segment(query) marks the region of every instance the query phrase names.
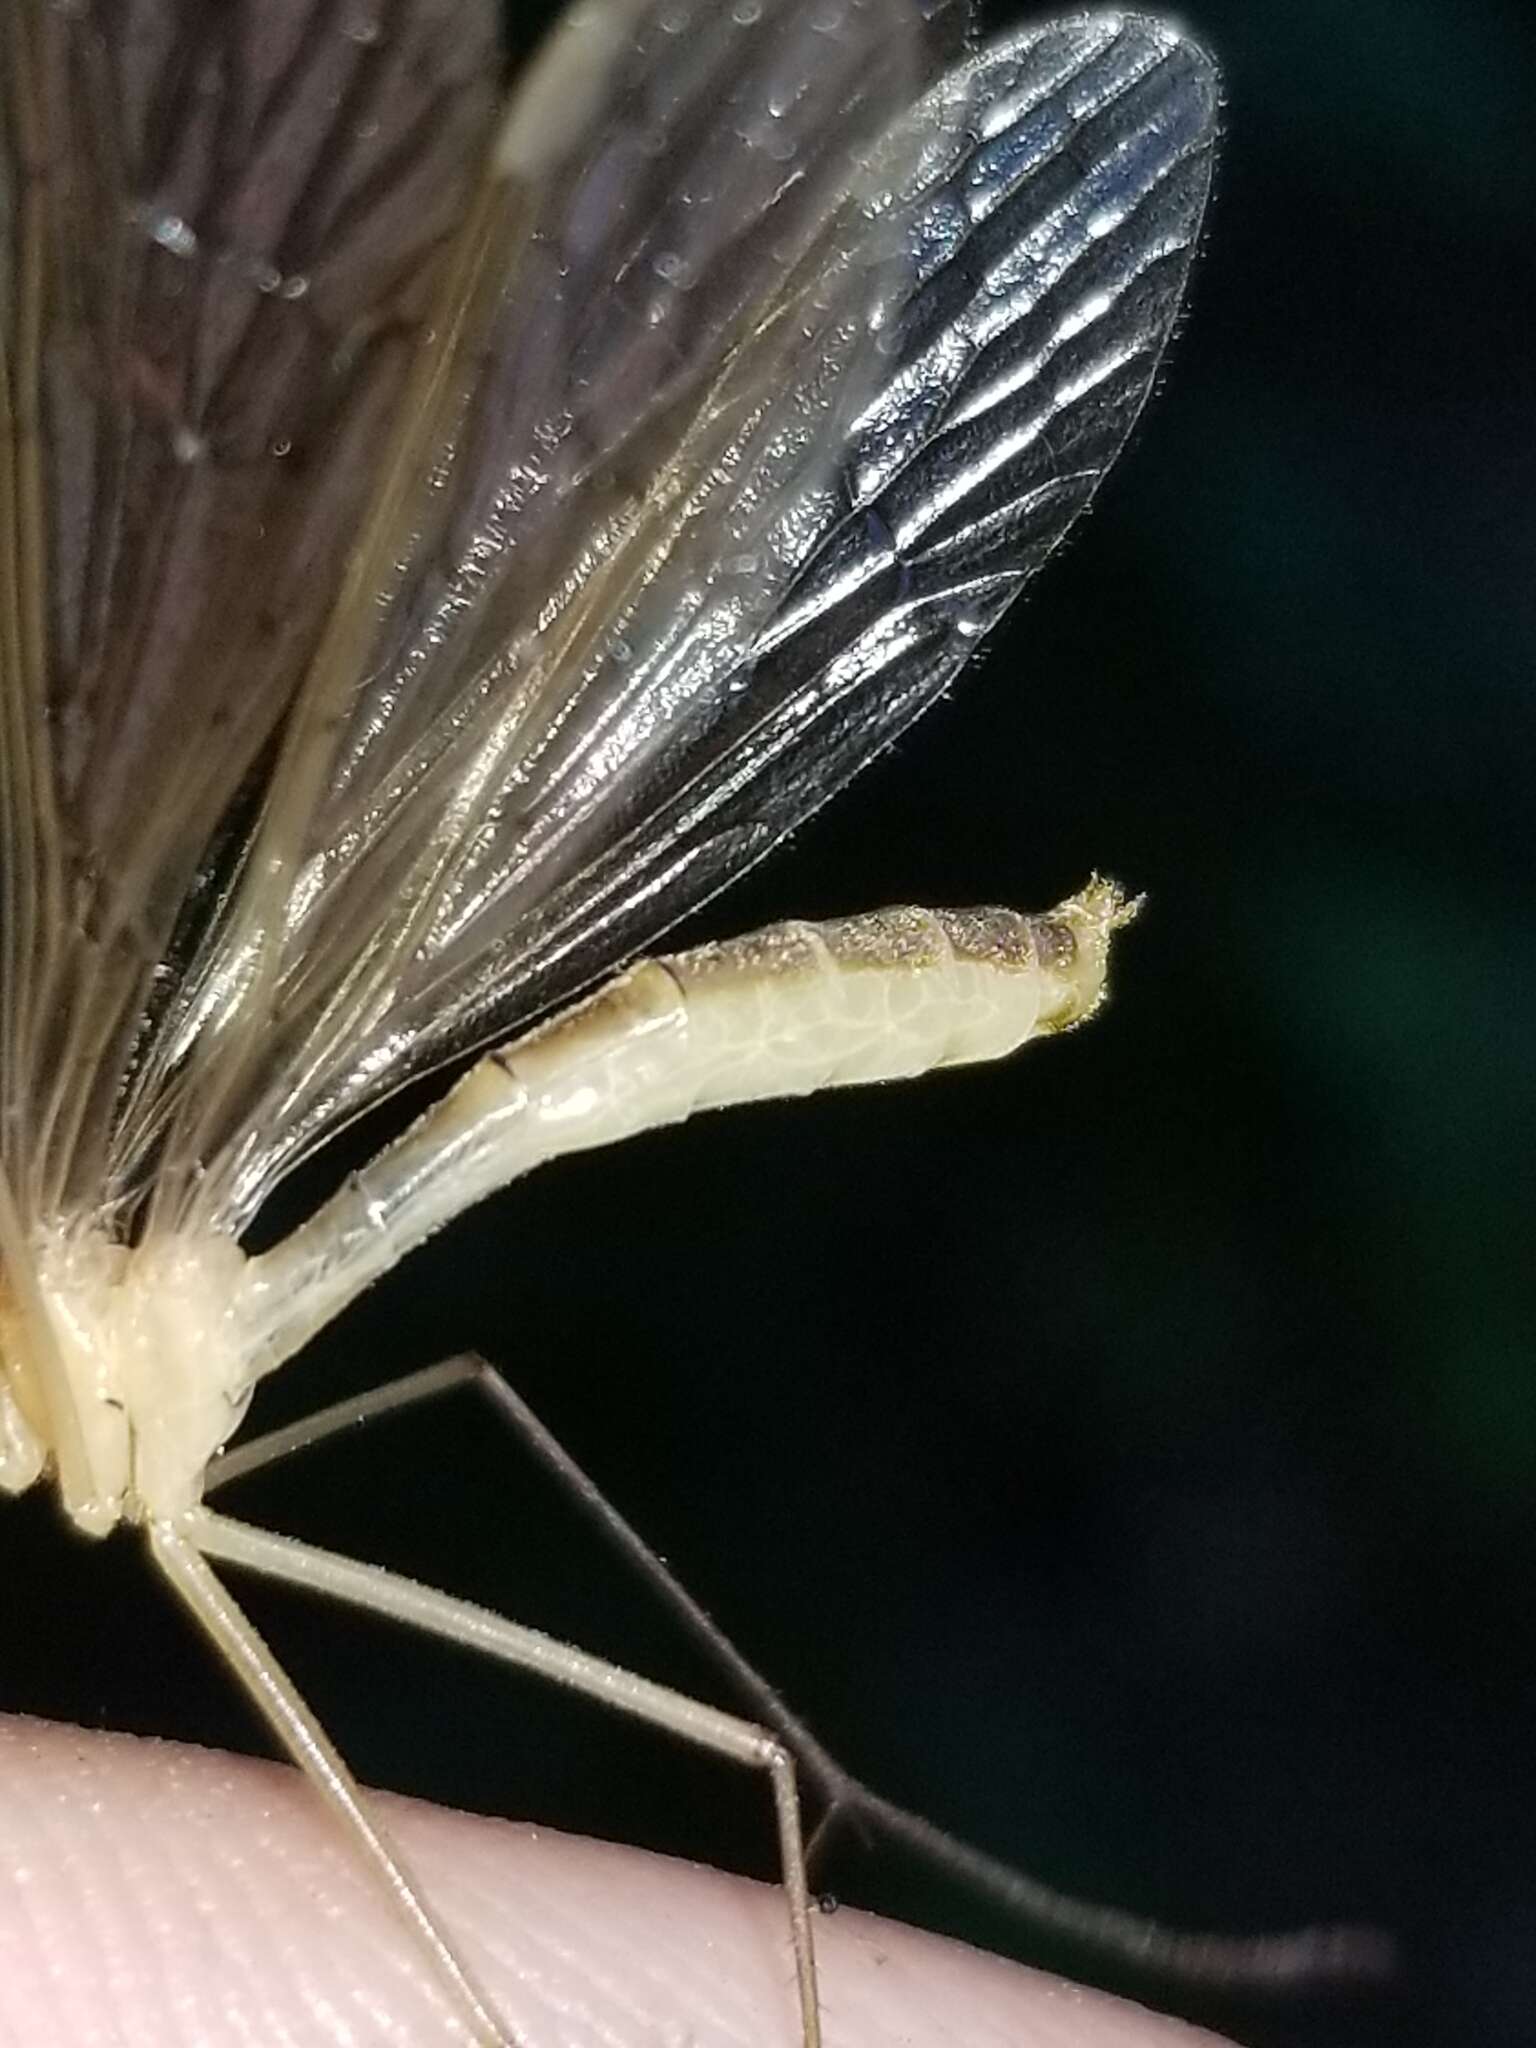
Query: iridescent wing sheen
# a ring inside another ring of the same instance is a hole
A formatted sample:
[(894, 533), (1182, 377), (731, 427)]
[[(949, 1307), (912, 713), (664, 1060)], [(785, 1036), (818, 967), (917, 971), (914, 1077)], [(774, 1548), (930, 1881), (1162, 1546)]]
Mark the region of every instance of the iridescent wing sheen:
[[(408, 1071), (565, 997), (626, 957), (768, 850), (940, 693), (1089, 500), (1149, 394), (1180, 303), (1208, 189), (1217, 107), (1215, 76), (1203, 55), (1164, 26), (1132, 18), (1087, 17), (1018, 35), (955, 66), (904, 118), (887, 144), (880, 232), (900, 235), (905, 292), (881, 351), (879, 386), (843, 428), (833, 489), (789, 490), (773, 499), (774, 519), (804, 522), (814, 537), (795, 576), (754, 630), (726, 603), (718, 639), (705, 634), (674, 668), (666, 661), (668, 611), (691, 603), (696, 565), (665, 560), (642, 599), (635, 642), (664, 656), (630, 688), (626, 646), (612, 641), (568, 724), (533, 718), (530, 753), (538, 770), (516, 787), (516, 819), (457, 851), (463, 881), (438, 898), (444, 912), (391, 983), (388, 1009), (344, 1046), (344, 1059), (299, 1080), (292, 1061), (251, 1128), (234, 1200), (241, 1216), (288, 1161), (378, 1091), (377, 1075)], [(350, 846), (341, 831), (309, 870), (323, 896)]]
[[(171, 1203), (185, 1178), (204, 1185), (283, 1062), (323, 1075), (387, 1011), (402, 973), (473, 883), (474, 855), (516, 827), (503, 785), (617, 643), (616, 623), (664, 567), (700, 595), (708, 617), (672, 639), (674, 675), (730, 613), (748, 638), (809, 545), (773, 509), (826, 485), (845, 420), (867, 393), (889, 262), (850, 190), (863, 159), (958, 41), (964, 9), (898, 0), (587, 0), (502, 121), (489, 0), (22, 0), (0, 24), (7, 246), (5, 475), (19, 603), (8, 686), (6, 1157), (31, 1209), (137, 1203), (151, 1178)], [(778, 570), (748, 582), (740, 559), (755, 545), (778, 548)], [(706, 553), (705, 533), (741, 536), (738, 558)]]
[(879, 391), (851, 426), (838, 477), (839, 515), (729, 675), (708, 728), (646, 786), (609, 792), (610, 827), (599, 850), (487, 946), (474, 973), (424, 977), (419, 1013), (404, 1003), (395, 1018), (401, 1028), (470, 1035), (497, 1005), (523, 1015), (551, 1004), (636, 949), (760, 857), (890, 741), (947, 685), (1087, 505), (1149, 396), (1179, 312), (1209, 187), (1218, 112), (1217, 78), (1205, 55), (1163, 25), (1130, 17), (1087, 17), (1027, 32), (980, 53), (949, 76), (913, 114), (935, 149), (895, 206), (914, 261)]
[[(837, 514), (836, 476), (848, 433), (883, 373), (884, 325), (908, 288), (912, 251), (891, 202), (935, 137), (901, 119), (962, 43), (963, 11), (900, 0), (608, 0), (573, 12), (516, 92), (476, 214), (466, 223), (439, 332), (335, 616), (285, 737), (242, 886), (172, 1008), (136, 1093), (123, 1149), (145, 1151), (179, 1090), (181, 1115), (160, 1162), (163, 1188), (184, 1180), (206, 1205), (238, 1175), (243, 1211), (278, 1126), (297, 1145), (444, 1053), (451, 1039), (431, 1029), (404, 1040), (389, 1018), (433, 985), (460, 980), (533, 903), (593, 859), (667, 766), (706, 735), (758, 630)], [(351, 1085), (360, 1055), (372, 1079)]]
[(596, 978), (766, 851), (936, 695), (1087, 500), (1144, 402), (1177, 310), (1208, 181), (1216, 92), (1206, 60), (1166, 28), (1131, 17), (1079, 17), (965, 56), (962, 0), (587, 0), (495, 118), (489, 19), (473, 0), (19, 0), (0, 26), (0, 511), (4, 516), (5, 1163), (31, 1209), (155, 1205), (166, 1225), (242, 1229), (277, 1178), (332, 1130), (407, 1079)]

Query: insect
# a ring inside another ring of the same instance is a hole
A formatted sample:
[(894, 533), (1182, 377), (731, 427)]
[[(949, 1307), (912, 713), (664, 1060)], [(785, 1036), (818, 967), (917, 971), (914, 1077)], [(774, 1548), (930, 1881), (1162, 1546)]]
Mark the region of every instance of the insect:
[[(87, 1535), (127, 1522), (370, 1864), (476, 2039), (506, 2036), (328, 1740), (214, 1571), (223, 1562), (312, 1586), (607, 1696), (609, 1666), (450, 1597), (213, 1512), (204, 1490), (287, 1445), (224, 1449), (258, 1384), (430, 1231), (540, 1161), (715, 1105), (992, 1057), (1093, 1011), (1123, 900), (1098, 882), (1046, 917), (898, 910), (625, 964), (797, 824), (943, 689), (1092, 496), (1148, 395), (1179, 306), (1208, 186), (1217, 94), (1209, 61), (1173, 30), (1140, 17), (1082, 16), (977, 48), (960, 0), (593, 0), (574, 8), (503, 103), (490, 5), (459, 0), (15, 0), (0, 25), (0, 856), (0, 1487), (50, 1481)], [(820, 2028), (793, 1752), (810, 1743), (749, 1671), (766, 1727), (625, 1677), (631, 1711), (766, 1773), (774, 1794), (804, 2041)], [(259, 1257), (240, 1243), (275, 1189), (336, 1132), (396, 1089), (476, 1050), (485, 1054), (410, 1131)]]

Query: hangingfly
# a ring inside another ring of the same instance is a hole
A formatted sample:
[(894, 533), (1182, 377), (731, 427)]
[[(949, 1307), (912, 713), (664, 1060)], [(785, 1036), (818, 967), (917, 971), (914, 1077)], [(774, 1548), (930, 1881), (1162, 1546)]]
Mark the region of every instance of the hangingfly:
[[(1169, 27), (1136, 16), (1084, 15), (975, 47), (965, 0), (586, 0), (502, 100), (492, 0), (9, 0), (0, 23), (0, 1137), (0, 1488), (51, 1480), (80, 1530), (140, 1525), (154, 1560), (349, 1830), (477, 2039), (509, 2038), (295, 1691), (210, 1568), (218, 1559), (321, 1587), (602, 1694), (609, 1667), (458, 1601), (213, 1514), (204, 1482), (260, 1381), (425, 1235), (528, 1166), (704, 1107), (992, 1057), (1093, 1010), (1122, 899), (1100, 882), (1047, 916), (902, 910), (774, 931), (630, 969), (569, 1007), (790, 831), (941, 692), (1090, 499), (1150, 391), (1180, 303), (1209, 182), (1217, 87), (1206, 57)], [(768, 1773), (775, 1795), (804, 2040), (819, 2036), (792, 1751), (837, 1795), (923, 1835), (840, 1774), (760, 1689), (768, 1729), (631, 1681), (634, 1711)], [(240, 1241), (275, 1187), (340, 1128), (409, 1080), (496, 1044), (451, 1093), (287, 1239), (250, 1258)]]

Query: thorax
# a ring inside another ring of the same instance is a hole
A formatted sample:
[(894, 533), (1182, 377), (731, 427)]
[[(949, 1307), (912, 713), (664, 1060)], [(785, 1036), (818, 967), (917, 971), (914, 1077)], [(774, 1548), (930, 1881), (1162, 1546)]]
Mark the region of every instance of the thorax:
[(228, 1239), (153, 1237), (134, 1247), (114, 1242), (100, 1228), (63, 1225), (38, 1233), (29, 1272), (0, 1278), (0, 1487), (16, 1493), (51, 1471), (70, 1517), (87, 1533), (102, 1535), (119, 1521), (173, 1516), (196, 1502), (208, 1460), (240, 1423), (254, 1380), (235, 1309), (245, 1257)]

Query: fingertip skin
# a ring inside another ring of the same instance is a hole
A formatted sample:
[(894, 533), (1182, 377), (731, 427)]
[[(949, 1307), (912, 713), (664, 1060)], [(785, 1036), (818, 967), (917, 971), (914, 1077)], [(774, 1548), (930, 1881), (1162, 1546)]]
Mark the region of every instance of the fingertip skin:
[[(0, 2048), (362, 2048), (460, 2042), (466, 2038), (295, 1773), (283, 1767), (144, 1739), (0, 1718)], [(658, 1856), (378, 1795), (381, 1812), (523, 2048), (641, 2048), (687, 2040), (692, 2048), (795, 2048), (799, 2038), (782, 1906), (773, 1888)], [(847, 1909), (816, 1926), (827, 2048), (946, 2048), (1220, 2048), (1212, 2035), (939, 1938)]]

